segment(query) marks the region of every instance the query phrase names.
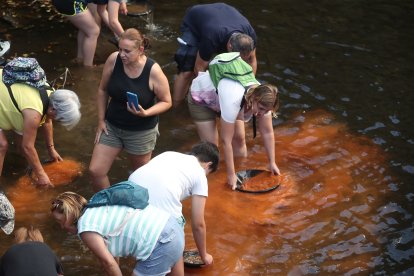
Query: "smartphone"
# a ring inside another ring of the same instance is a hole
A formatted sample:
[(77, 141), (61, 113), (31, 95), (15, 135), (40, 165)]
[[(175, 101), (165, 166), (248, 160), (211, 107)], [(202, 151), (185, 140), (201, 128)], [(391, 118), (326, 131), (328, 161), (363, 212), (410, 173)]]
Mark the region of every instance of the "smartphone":
[(138, 98), (137, 94), (130, 92), (126, 92), (127, 94), (128, 103), (130, 106), (131, 108), (132, 104), (134, 105), (136, 110), (138, 111), (139, 110), (138, 107)]

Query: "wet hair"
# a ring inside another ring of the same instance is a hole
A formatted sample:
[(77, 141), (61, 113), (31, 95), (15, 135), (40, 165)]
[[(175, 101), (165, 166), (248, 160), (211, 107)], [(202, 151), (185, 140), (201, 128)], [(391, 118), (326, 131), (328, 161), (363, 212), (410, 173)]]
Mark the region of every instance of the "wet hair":
[(33, 241), (44, 242), (43, 236), (42, 235), (39, 229), (32, 226), (28, 229), (25, 227), (21, 227), (14, 232), (15, 238), (15, 243), (22, 243), (28, 241)]
[(193, 146), (190, 152), (190, 154), (194, 156), (201, 162), (211, 162), (209, 168), (211, 172), (215, 172), (217, 170), (219, 161), (219, 151), (218, 147), (215, 144), (208, 142), (203, 141)]
[(263, 84), (261, 85), (255, 85), (250, 87), (247, 91), (245, 95), (246, 102), (248, 106), (252, 106), (254, 101), (256, 102), (272, 112), (274, 116), (279, 107), (279, 95), (277, 87), (273, 85), (269, 84)]
[(58, 89), (51, 94), (49, 98), (50, 104), (56, 111), (56, 115), (55, 120), (65, 127), (69, 130), (76, 126), (80, 120), (81, 116), (80, 109), (80, 104), (79, 99), (75, 92), (65, 89)]
[(76, 223), (80, 217), (82, 213), (83, 207), (87, 204), (87, 200), (82, 196), (76, 193), (70, 191), (59, 194), (52, 202), (51, 212), (57, 212), (65, 215), (66, 218), (69, 218), (71, 215), (74, 219), (74, 223)]
[(138, 49), (142, 46), (144, 49), (145, 50), (150, 48), (150, 44), (149, 39), (144, 36), (140, 31), (134, 28), (130, 28), (126, 30), (120, 35), (120, 40), (125, 39), (127, 39), (135, 42), (135, 47)]
[(230, 38), (229, 41), (231, 47), (231, 51), (234, 52), (240, 52), (240, 55), (243, 56), (249, 55), (254, 49), (255, 47), (253, 39), (248, 35), (247, 34), (237, 33), (233, 33)]

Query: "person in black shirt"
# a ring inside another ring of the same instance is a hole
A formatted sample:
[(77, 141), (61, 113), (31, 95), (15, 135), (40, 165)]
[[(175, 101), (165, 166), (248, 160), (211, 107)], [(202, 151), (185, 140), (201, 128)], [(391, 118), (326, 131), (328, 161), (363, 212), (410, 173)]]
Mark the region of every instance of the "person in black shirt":
[(178, 73), (174, 83), (173, 106), (178, 106), (185, 97), (192, 79), (200, 72), (206, 71), (210, 60), (217, 54), (228, 52), (240, 52), (241, 57), (252, 66), (254, 74), (257, 68), (256, 51), (257, 37), (253, 28), (247, 19), (238, 11), (232, 6), (222, 3), (195, 5), (187, 10), (180, 29), (183, 35), (177, 39), (180, 45), (175, 55), (175, 59), (178, 67)]
[(0, 260), (0, 276), (10, 276), (31, 275), (54, 276), (58, 275), (63, 276), (63, 270), (59, 260), (50, 247), (43, 242), (43, 237), (39, 229), (31, 227), (32, 228), (21, 227), (15, 231), (15, 240), (16, 244), (12, 245), (4, 254)]

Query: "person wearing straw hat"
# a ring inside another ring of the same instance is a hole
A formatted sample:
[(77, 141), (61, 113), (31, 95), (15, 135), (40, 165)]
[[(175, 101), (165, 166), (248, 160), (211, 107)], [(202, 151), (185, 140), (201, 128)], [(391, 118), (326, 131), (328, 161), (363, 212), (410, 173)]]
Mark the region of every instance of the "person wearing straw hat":
[(14, 228), (14, 224), (15, 212), (14, 208), (3, 192), (0, 192), (0, 226), (4, 233), (8, 235), (11, 234)]

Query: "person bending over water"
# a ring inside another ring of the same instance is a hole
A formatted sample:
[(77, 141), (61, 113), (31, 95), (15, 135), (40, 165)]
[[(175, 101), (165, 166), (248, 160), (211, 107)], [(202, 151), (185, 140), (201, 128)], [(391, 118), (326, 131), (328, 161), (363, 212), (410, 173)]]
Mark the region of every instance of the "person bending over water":
[(201, 72), (206, 71), (210, 60), (217, 54), (228, 52), (240, 52), (243, 59), (252, 66), (254, 74), (256, 72), (257, 66), (256, 51), (257, 37), (255, 32), (249, 21), (235, 8), (224, 3), (214, 3), (210, 4), (203, 4), (192, 6), (187, 10), (180, 28), (183, 34), (179, 39), (180, 45), (174, 57), (177, 63), (178, 73), (174, 82), (173, 101), (174, 108), (182, 102), (186, 95), (192, 80), (195, 77)]
[(61, 225), (62, 229), (79, 236), (83, 242), (98, 258), (106, 275), (122, 275), (120, 268), (115, 257), (133, 256), (137, 261), (132, 275), (166, 275), (177, 262), (182, 255), (184, 247), (184, 237), (183, 230), (174, 218), (166, 212), (151, 205), (141, 210), (117, 205), (106, 206), (83, 209), (87, 202), (81, 195), (71, 192), (64, 192), (56, 197), (51, 206), (52, 217)]
[[(48, 90), (49, 100), (49, 104), (45, 114), (43, 117), (43, 103), (39, 91), (35, 88), (27, 84), (21, 83), (15, 83), (10, 86), (11, 93), (12, 93), (20, 110), (17, 109), (10, 96), (6, 85), (0, 79), (0, 175), (1, 177), (5, 157), (8, 149), (8, 143), (5, 131), (13, 131), (16, 144), (22, 151), (34, 173), (37, 184), (41, 186), (53, 185), (42, 167), (38, 154), (35, 148), (38, 127), (42, 127), (45, 143), (51, 160), (58, 161), (62, 159), (54, 147), (53, 132), (53, 121), (57, 121), (69, 130), (73, 128), (79, 121), (81, 116), (79, 99), (75, 92), (66, 89)], [(2, 69), (0, 69), (0, 76), (2, 73)]]
[[(139, 185), (148, 189), (149, 197), (149, 202), (153, 205), (168, 212), (174, 216), (184, 228), (185, 219), (182, 213), (182, 206), (181, 201), (191, 197), (191, 225), (194, 239), (202, 260), (206, 266), (213, 263), (213, 257), (207, 251), (207, 243), (206, 238), (207, 234), (204, 216), (205, 206), (208, 194), (208, 188), (207, 175), (217, 170), (219, 159), (219, 151), (216, 145), (208, 142), (202, 142), (193, 146), (189, 154), (185, 154), (171, 151), (164, 152), (151, 159), (147, 164), (139, 168), (130, 175), (129, 180)], [(173, 269), (173, 271), (180, 274), (184, 274), (184, 263), (182, 257), (179, 263)], [(159, 173), (161, 167), (163, 173)]]
[[(220, 112), (219, 112), (195, 102), (190, 93), (188, 97), (188, 105), (191, 116), (197, 128), (198, 133), (201, 140), (210, 142), (218, 145), (219, 141), (219, 137), (216, 122), (216, 117), (220, 116), (220, 137), (222, 142), (227, 173), (227, 182), (234, 191), (237, 183), (234, 161), (235, 156), (247, 157), (247, 151), (244, 124), (252, 118), (258, 121), (259, 131), (262, 137), (269, 163), (268, 168), (274, 174), (280, 174), (280, 171), (275, 161), (275, 145), (272, 121), (272, 115), (278, 110), (279, 102), (278, 91), (276, 87), (270, 84), (263, 84), (259, 85), (252, 72), (248, 78), (246, 74), (243, 75), (243, 79), (236, 80), (225, 77), (216, 76), (213, 83), (217, 82), (217, 94), (213, 92), (218, 98)], [(236, 71), (240, 70), (242, 65), (246, 68), (250, 68), (245, 62), (239, 59), (239, 64), (234, 67)], [(232, 55), (238, 53), (222, 54), (223, 55)], [(210, 71), (214, 71), (210, 64)]]

